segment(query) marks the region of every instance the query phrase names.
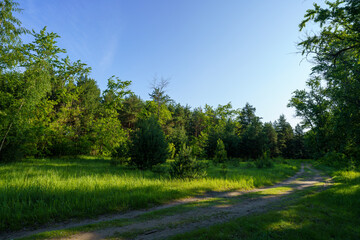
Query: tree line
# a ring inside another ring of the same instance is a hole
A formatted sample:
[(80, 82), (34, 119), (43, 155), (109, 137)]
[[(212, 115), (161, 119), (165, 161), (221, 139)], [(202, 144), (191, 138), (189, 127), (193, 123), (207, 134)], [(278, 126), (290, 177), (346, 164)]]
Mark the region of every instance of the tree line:
[[(17, 3), (10, 0), (5, 0), (0, 2), (0, 136), (0, 162), (13, 161), (28, 156), (40, 157), (84, 154), (108, 156), (125, 159), (147, 159), (141, 152), (149, 152), (158, 145), (163, 145), (159, 159), (173, 157), (187, 146), (191, 147), (192, 154), (200, 158), (238, 158), (249, 159), (282, 157), (287, 158), (334, 158), (359, 162), (360, 152), (359, 73), (359, 24), (358, 20), (360, 5), (357, 1), (337, 1), (333, 3), (328, 2), (328, 8), (321, 8), (315, 4), (313, 9), (308, 11), (299, 28), (304, 28), (309, 20), (320, 24), (322, 29), (319, 34), (307, 38), (299, 44), (304, 55), (313, 57), (315, 64), (311, 77), (307, 82), (308, 90), (296, 90), (288, 105), (296, 109), (296, 114), (304, 120), (293, 129), (282, 114), (275, 122), (262, 122), (254, 107), (248, 103), (242, 108), (234, 110), (231, 104), (193, 108), (176, 103), (166, 93), (167, 80), (161, 78), (155, 80), (149, 94), (151, 100), (143, 100), (131, 90), (131, 81), (123, 81), (114, 76), (110, 77), (106, 89), (101, 92), (95, 80), (90, 77), (91, 68), (80, 61), (71, 61), (69, 57), (65, 57), (66, 51), (57, 46), (58, 35), (43, 28), (40, 32), (30, 31), (22, 27), (20, 21), (14, 17), (14, 13), (20, 11)], [(23, 34), (30, 34), (34, 40), (29, 43), (22, 43), (21, 38)], [(140, 166), (144, 168), (150, 167), (145, 163)], [(154, 138), (159, 142), (154, 145)]]

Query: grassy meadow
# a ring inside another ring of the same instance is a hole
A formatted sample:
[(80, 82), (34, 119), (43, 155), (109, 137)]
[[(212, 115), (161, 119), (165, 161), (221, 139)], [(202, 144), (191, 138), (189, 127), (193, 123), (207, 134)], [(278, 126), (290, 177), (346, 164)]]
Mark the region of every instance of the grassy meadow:
[(110, 165), (110, 160), (87, 157), (78, 158), (50, 159), (27, 159), (22, 162), (0, 165), (0, 231), (12, 231), (72, 219), (90, 218), (103, 214), (149, 207), (158, 204), (164, 203), (170, 200), (200, 194), (206, 191), (222, 191), (238, 189), (246, 190), (275, 183), (292, 175), (298, 170), (300, 163), (295, 161), (288, 161), (288, 164), (277, 163), (270, 169), (257, 169), (244, 162), (228, 165), (226, 171), (218, 166), (210, 165), (207, 178), (192, 180), (171, 179), (167, 174), (136, 170), (128, 167)]
[(209, 228), (200, 229), (196, 231), (172, 237), (171, 239), (204, 239), (208, 240), (217, 239), (251, 239), (255, 240), (266, 239), (292, 239), (296, 240), (309, 239), (360, 239), (360, 171), (337, 170), (323, 166), (317, 166), (333, 178), (334, 184), (331, 188), (320, 192), (316, 188), (311, 190), (307, 194), (300, 196), (288, 207), (283, 210), (278, 210), (256, 215), (243, 217), (223, 224), (215, 225)]

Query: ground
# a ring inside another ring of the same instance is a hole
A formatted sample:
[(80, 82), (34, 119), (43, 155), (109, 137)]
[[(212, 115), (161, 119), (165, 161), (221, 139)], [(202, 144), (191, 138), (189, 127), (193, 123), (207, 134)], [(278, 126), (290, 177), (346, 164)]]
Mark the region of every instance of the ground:
[(300, 197), (314, 191), (321, 191), (331, 186), (331, 179), (312, 167), (310, 164), (303, 164), (300, 171), (290, 178), (282, 182), (270, 187), (256, 189), (249, 191), (211, 192), (195, 197), (178, 200), (170, 203), (145, 210), (130, 211), (123, 214), (117, 214), (80, 222), (64, 224), (55, 227), (40, 229), (33, 231), (24, 231), (5, 236), (9, 238), (42, 239), (87, 239), (91, 240), (100, 239), (164, 239), (195, 230), (201, 228), (205, 228), (217, 224), (225, 223), (241, 217), (259, 214), (272, 210), (282, 209), (288, 206), (294, 201)]

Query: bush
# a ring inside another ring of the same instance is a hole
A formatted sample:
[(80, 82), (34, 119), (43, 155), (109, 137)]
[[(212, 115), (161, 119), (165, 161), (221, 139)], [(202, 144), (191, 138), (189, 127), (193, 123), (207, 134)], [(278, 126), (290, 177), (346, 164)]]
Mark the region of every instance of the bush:
[(254, 168), (255, 166), (253, 162), (247, 162), (245, 166), (245, 168)]
[(180, 149), (180, 151), (176, 157), (174, 162), (172, 164), (171, 162), (170, 170), (170, 174), (172, 177), (181, 178), (187, 178), (191, 179), (198, 178), (206, 176), (206, 168), (207, 168), (206, 164), (197, 161), (195, 157), (193, 157), (192, 151), (192, 147), (186, 147), (185, 143), (182, 149)]
[(229, 161), (233, 167), (239, 167), (241, 160), (240, 158), (232, 158), (230, 159), (229, 160)]
[(327, 153), (319, 160), (322, 162), (326, 164), (327, 165), (338, 168), (341, 167), (346, 167), (349, 165), (349, 161), (346, 156), (345, 154), (333, 151)]
[(273, 162), (268, 158), (261, 158), (256, 161), (255, 162), (255, 166), (260, 169), (261, 168), (269, 168), (273, 166)]
[(153, 165), (164, 163), (169, 155), (169, 146), (165, 139), (164, 133), (160, 125), (157, 120), (153, 117), (147, 119), (138, 121), (137, 127), (132, 136), (132, 144), (130, 149), (131, 163), (135, 165), (140, 169), (150, 169)]

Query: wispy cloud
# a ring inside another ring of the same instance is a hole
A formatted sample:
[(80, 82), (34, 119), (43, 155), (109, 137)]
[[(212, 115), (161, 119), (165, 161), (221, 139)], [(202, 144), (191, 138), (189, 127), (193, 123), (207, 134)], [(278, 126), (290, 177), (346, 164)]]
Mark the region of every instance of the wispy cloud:
[(113, 63), (115, 57), (116, 51), (118, 47), (119, 37), (117, 34), (113, 34), (109, 40), (108, 41), (105, 48), (104, 49), (102, 57), (100, 60), (99, 65), (100, 67), (103, 71), (109, 68)]

